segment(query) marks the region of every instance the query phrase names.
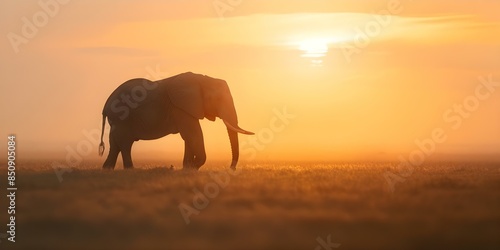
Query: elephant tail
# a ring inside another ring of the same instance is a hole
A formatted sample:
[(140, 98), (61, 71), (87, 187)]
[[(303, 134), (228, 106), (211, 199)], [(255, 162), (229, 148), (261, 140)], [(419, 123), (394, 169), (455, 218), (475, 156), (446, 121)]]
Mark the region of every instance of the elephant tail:
[(103, 140), (104, 131), (105, 127), (106, 116), (107, 115), (103, 114), (102, 126), (101, 137), (101, 141), (99, 147), (99, 156), (102, 156), (104, 152), (105, 148), (105, 144)]

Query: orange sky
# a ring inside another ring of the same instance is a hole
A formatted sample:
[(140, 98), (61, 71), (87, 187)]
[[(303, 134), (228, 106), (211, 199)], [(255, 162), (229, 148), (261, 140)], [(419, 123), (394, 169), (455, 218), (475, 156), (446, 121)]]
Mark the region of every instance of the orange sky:
[[(0, 44), (0, 75), (2, 79), (0, 98), (2, 121), (2, 134), (14, 133), (18, 134), (19, 150), (25, 158), (65, 156), (68, 149), (76, 149), (86, 138), (82, 131), (100, 130), (101, 111), (107, 96), (121, 83), (131, 78), (147, 76), (151, 79), (159, 79), (187, 71), (196, 72), (227, 80), (233, 94), (241, 127), (258, 133), (251, 142), (248, 136), (240, 135), (243, 160), (397, 160), (398, 155), (406, 155), (418, 148), (414, 141), (430, 138), (433, 129), (442, 128), (447, 136), (446, 142), (437, 144), (434, 155), (446, 155), (448, 159), (473, 155), (500, 155), (500, 91), (490, 93), (487, 98), (478, 98), (476, 90), (481, 83), (477, 78), (490, 76), (500, 84), (500, 1), (409, 1), (284, 1), (243, 0), (236, 6), (227, 5), (239, 1), (153, 1), (73, 1), (48, 8), (54, 11), (32, 37), (24, 38), (26, 43), (12, 43), (12, 33), (23, 37), (24, 17), (30, 20), (46, 10), (35, 1), (1, 1), (0, 6), (0, 33), (5, 35)], [(133, 158), (182, 159), (183, 145), (179, 135), (170, 135), (162, 140), (134, 143)], [(223, 123), (202, 121), (208, 159), (230, 159), (229, 143)], [(271, 125), (277, 110), (284, 110), (295, 116), (277, 129)], [(454, 108), (465, 101), (471, 111), (461, 117)], [(82, 158), (94, 158), (97, 154), (97, 144), (93, 144), (92, 153)], [(223, 14), (214, 7), (214, 2), (227, 9)], [(479, 93), (489, 93), (485, 87)]]

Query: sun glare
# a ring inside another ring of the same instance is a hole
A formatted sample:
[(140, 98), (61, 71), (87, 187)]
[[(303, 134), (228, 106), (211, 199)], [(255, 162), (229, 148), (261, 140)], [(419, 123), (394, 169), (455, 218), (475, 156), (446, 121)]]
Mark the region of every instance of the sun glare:
[(328, 45), (326, 42), (319, 40), (305, 40), (307, 41), (302, 41), (299, 46), (299, 50), (303, 51), (302, 57), (316, 58), (320, 58), (325, 56), (328, 51)]
[(328, 42), (321, 40), (317, 39), (319, 40), (305, 40), (298, 43), (299, 48), (302, 52), (301, 57), (308, 58), (309, 58), (312, 65), (315, 66), (322, 66), (323, 62), (322, 58), (327, 54), (329, 49), (328, 46)]

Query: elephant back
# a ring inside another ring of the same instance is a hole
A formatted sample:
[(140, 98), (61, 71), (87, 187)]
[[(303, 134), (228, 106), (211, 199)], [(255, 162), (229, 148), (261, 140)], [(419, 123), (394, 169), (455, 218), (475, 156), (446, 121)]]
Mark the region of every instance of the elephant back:
[[(150, 108), (155, 106), (162, 106), (158, 103), (163, 101), (158, 90), (158, 84), (149, 80), (141, 78), (136, 78), (125, 82), (115, 89), (108, 98), (103, 109), (103, 115), (107, 116), (109, 120), (119, 120), (124, 121), (129, 119), (141, 112), (146, 107)], [(154, 107), (151, 111), (155, 112)]]
[(158, 81), (159, 87), (166, 95), (171, 104), (197, 119), (201, 119), (205, 118), (204, 99), (202, 84), (212, 80), (212, 78), (204, 75), (187, 72), (175, 76)]

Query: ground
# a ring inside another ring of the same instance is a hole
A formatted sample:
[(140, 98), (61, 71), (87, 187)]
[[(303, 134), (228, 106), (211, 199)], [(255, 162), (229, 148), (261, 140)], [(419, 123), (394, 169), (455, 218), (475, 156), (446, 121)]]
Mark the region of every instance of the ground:
[[(85, 163), (72, 171), (64, 173), (60, 182), (50, 162), (30, 162), (19, 166), (16, 173), (18, 190), (16, 200), (16, 243), (10, 243), (4, 237), (0, 245), (1, 249), (238, 249), (500, 249), (500, 164), (470, 163), (431, 163), (415, 168), (413, 172), (401, 172), (395, 163), (287, 163), (239, 164), (239, 172), (229, 172), (227, 164), (209, 163), (198, 172), (188, 172), (161, 167), (159, 163), (137, 162), (135, 170), (123, 170), (119, 165), (115, 171), (102, 171), (97, 163)], [(2, 198), (0, 204), (0, 220), (3, 225), (7, 223), (6, 171), (1, 171), (0, 182)], [(387, 171), (406, 176), (391, 189), (384, 175)], [(323, 247), (322, 243), (329, 242), (330, 246)]]

